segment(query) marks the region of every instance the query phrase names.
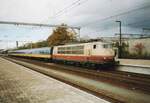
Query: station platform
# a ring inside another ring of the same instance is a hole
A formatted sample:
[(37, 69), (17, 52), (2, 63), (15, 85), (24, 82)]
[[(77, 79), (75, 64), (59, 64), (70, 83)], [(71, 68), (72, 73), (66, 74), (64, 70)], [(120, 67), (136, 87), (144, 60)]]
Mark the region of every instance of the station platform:
[(34, 71), (22, 66), (16, 64), (6, 60), (2, 58), (0, 58), (0, 103), (110, 103), (93, 95), (73, 87), (69, 85), (49, 77)]
[(135, 59), (117, 59), (115, 60), (119, 61), (119, 66), (120, 67), (116, 68), (116, 70), (130, 72), (142, 74), (150, 75), (150, 60)]
[(133, 66), (141, 67), (145, 67), (150, 68), (150, 60), (134, 59), (115, 59), (120, 62), (120, 65)]

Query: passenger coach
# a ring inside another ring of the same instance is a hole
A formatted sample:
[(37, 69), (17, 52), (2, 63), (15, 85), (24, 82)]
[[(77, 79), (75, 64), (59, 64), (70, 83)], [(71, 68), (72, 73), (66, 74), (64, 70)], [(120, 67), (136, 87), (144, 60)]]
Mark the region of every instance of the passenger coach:
[(42, 47), (44, 48), (40, 48), (28, 49), (20, 50), (10, 51), (8, 52), (10, 56), (21, 57), (28, 58), (41, 59), (46, 60), (51, 59), (52, 53), (51, 49), (52, 50), (50, 47)]

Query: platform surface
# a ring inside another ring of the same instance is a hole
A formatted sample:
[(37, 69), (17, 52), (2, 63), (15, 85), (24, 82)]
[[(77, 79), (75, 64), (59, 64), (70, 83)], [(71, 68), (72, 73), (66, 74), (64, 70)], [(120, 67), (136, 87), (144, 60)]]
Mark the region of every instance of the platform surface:
[(120, 62), (120, 65), (124, 65), (133, 66), (148, 67), (150, 68), (150, 60), (136, 59), (115, 59)]
[(36, 72), (24, 67), (11, 62), (4, 59), (0, 58), (0, 103), (110, 103), (93, 95), (87, 93), (83, 91), (73, 87), (67, 84), (61, 82), (52, 78), (46, 76), (37, 72)]
[(135, 59), (117, 59), (115, 60), (120, 62), (120, 66), (117, 68), (116, 69), (120, 71), (124, 71), (136, 73), (150, 75), (150, 60)]

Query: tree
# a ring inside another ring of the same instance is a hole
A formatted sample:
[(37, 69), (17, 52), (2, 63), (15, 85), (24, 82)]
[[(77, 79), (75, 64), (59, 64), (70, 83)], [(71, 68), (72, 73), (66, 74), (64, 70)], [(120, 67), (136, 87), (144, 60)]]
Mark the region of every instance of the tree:
[(138, 43), (134, 46), (134, 50), (138, 53), (137, 54), (141, 56), (144, 48), (145, 48), (143, 44), (142, 43)]
[(44, 41), (40, 41), (35, 43), (32, 43), (33, 48), (46, 47), (48, 46), (48, 43), (45, 39)]
[(27, 43), (24, 45), (17, 48), (18, 49), (29, 49), (34, 48), (47, 47), (48, 46), (48, 42), (45, 40), (41, 41), (39, 41), (35, 43)]
[(129, 47), (129, 44), (125, 42), (122, 42), (122, 47), (121, 45), (122, 53), (122, 57), (128, 57), (129, 55), (129, 49), (128, 51)]
[(76, 36), (75, 33), (74, 33), (70, 30), (69, 29), (68, 27), (67, 29), (67, 25), (63, 24), (62, 25), (58, 27), (54, 30), (53, 29), (52, 35), (49, 36), (47, 40), (50, 47), (51, 46), (58, 45), (68, 43), (68, 42), (76, 40)]

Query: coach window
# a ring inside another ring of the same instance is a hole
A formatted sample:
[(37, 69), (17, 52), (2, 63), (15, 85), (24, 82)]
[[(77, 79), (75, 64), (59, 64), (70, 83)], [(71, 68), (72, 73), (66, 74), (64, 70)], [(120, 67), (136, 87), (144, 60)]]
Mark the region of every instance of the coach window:
[(96, 45), (93, 45), (93, 49), (96, 49)]

